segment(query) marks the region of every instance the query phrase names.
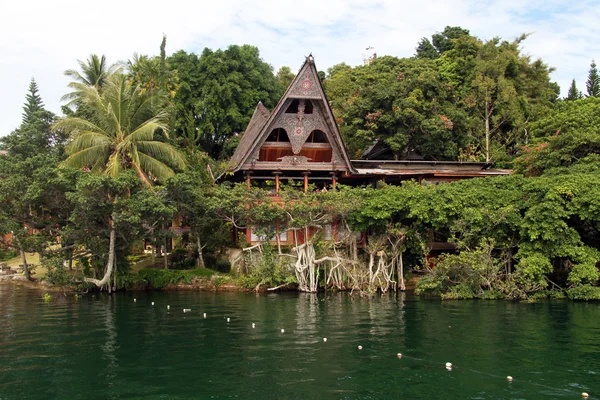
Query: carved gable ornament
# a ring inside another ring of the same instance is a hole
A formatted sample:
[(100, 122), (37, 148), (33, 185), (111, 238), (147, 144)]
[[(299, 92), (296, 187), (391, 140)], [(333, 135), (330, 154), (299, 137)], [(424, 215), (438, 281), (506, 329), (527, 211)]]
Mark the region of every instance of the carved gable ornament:
[(291, 89), (289, 95), (294, 97), (321, 98), (321, 94), (318, 82), (314, 81), (319, 77), (314, 75), (310, 69), (305, 69), (300, 77), (295, 84)]
[(315, 130), (320, 130), (327, 133), (329, 130), (319, 107), (316, 103), (314, 105), (312, 114), (305, 114), (305, 100), (300, 100), (297, 114), (280, 113), (273, 124), (273, 128), (282, 128), (287, 132), (292, 148), (293, 153), (297, 154), (301, 151), (302, 147), (310, 135)]

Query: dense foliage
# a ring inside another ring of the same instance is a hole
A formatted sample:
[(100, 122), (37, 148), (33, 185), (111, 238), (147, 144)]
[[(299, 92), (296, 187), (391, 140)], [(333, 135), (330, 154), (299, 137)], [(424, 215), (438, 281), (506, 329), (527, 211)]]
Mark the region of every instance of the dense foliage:
[[(497, 38), (484, 42), (462, 27), (450, 27), (418, 42), (414, 58), (383, 56), (363, 66), (334, 65), (322, 78), (338, 124), (352, 158), (359, 158), (376, 141), (386, 145), (395, 158), (418, 157), (434, 160), (492, 161), (501, 166), (514, 166), (515, 175), (425, 186), (409, 180), (398, 186), (352, 188), (340, 186), (334, 191), (302, 190), (294, 184), (282, 185), (279, 197), (261, 188), (215, 183), (259, 101), (271, 109), (294, 77), (290, 67), (281, 67), (276, 75), (254, 46), (231, 46), (224, 50), (205, 49), (200, 55), (178, 51), (167, 57), (165, 36), (158, 56), (136, 55), (124, 65), (109, 65), (105, 57), (92, 54), (75, 69), (64, 72), (71, 79), (62, 118), (46, 111), (36, 82), (32, 80), (26, 95), (21, 126), (0, 141), (0, 211), (1, 257), (18, 254), (29, 278), (27, 255), (35, 251), (48, 271), (47, 279), (56, 284), (86, 281), (105, 288), (150, 284), (158, 288), (214, 275), (210, 268), (229, 271), (228, 247), (242, 247), (231, 271), (242, 274), (238, 282), (247, 287), (292, 285), (309, 292), (322, 288), (370, 291), (403, 288), (406, 269), (421, 275), (417, 293), (439, 295), (446, 299), (473, 298), (533, 299), (546, 296), (565, 296), (579, 300), (600, 299), (600, 130), (599, 77), (592, 61), (584, 99), (574, 80), (565, 101), (558, 99), (557, 86), (550, 82), (551, 69), (540, 60), (533, 61), (519, 50), (526, 35), (510, 42)], [(130, 274), (131, 262), (142, 259), (140, 246), (144, 239), (152, 262), (134, 278)], [(427, 242), (452, 242), (454, 249), (430, 258)], [(306, 240), (283, 247), (281, 235), (289, 229)], [(248, 246), (244, 228), (250, 226), (264, 242), (257, 246)], [(155, 259), (169, 250), (172, 256)]]
[(540, 60), (533, 61), (521, 53), (519, 46), (525, 36), (510, 42), (496, 38), (484, 43), (461, 28), (447, 27), (443, 33), (434, 35), (432, 42), (426, 39), (422, 40), (414, 58), (381, 57), (364, 66), (352, 68), (342, 64), (331, 68), (325, 85), (341, 131), (353, 157), (358, 157), (376, 139), (383, 141), (393, 152), (396, 159), (415, 153), (427, 159), (457, 160), (509, 161), (528, 140), (527, 131), (529, 123), (546, 107), (550, 107), (557, 97), (557, 85), (550, 82), (549, 77), (551, 70)]

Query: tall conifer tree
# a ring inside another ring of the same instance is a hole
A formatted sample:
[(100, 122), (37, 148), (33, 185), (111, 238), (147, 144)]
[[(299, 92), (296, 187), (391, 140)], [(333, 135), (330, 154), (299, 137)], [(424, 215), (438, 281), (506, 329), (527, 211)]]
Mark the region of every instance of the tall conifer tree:
[(573, 79), (567, 95), (566, 100), (577, 100), (582, 98), (583, 96), (581, 92), (577, 89), (575, 80)]
[(586, 83), (587, 92), (588, 96), (593, 97), (600, 97), (600, 77), (597, 70), (595, 61), (593, 59), (592, 61), (588, 75), (588, 79)]
[(31, 122), (33, 117), (34, 113), (43, 109), (44, 105), (41, 98), (38, 93), (38, 87), (36, 82), (34, 78), (32, 78), (29, 87), (29, 92), (26, 96), (26, 101), (24, 106), (23, 106), (22, 123), (27, 124)]

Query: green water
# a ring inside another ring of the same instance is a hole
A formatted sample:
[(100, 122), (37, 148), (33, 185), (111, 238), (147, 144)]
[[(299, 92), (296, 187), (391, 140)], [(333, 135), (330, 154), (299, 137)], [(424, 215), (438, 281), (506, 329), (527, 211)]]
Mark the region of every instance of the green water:
[[(58, 294), (47, 304), (39, 292), (0, 283), (0, 399), (428, 399), (579, 399), (583, 390), (600, 399), (600, 304), (552, 301), (533, 304), (492, 301), (443, 302), (436, 300), (423, 300), (407, 295), (388, 295), (367, 299), (341, 294), (330, 295), (276, 294), (265, 295), (220, 293), (121, 293), (114, 295), (86, 295), (78, 300)], [(447, 361), (455, 364), (451, 372), (444, 367)], [(507, 374), (514, 377), (512, 384), (506, 381)]]

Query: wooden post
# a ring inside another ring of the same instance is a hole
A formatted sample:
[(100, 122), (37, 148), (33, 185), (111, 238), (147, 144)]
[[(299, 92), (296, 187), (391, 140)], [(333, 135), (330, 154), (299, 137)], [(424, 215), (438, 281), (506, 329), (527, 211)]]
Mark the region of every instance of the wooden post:
[(311, 173), (307, 172), (305, 172), (303, 173), (304, 177), (304, 193), (307, 193), (308, 189), (308, 175)]
[(279, 175), (282, 173), (280, 172), (276, 172), (272, 173), (275, 175), (275, 189), (277, 194), (279, 193), (280, 189), (280, 182)]
[(337, 180), (336, 173), (332, 173), (332, 190), (334, 191), (336, 190), (336, 186)]
[(250, 172), (246, 172), (246, 181), (247, 189), (249, 190), (251, 187)]

